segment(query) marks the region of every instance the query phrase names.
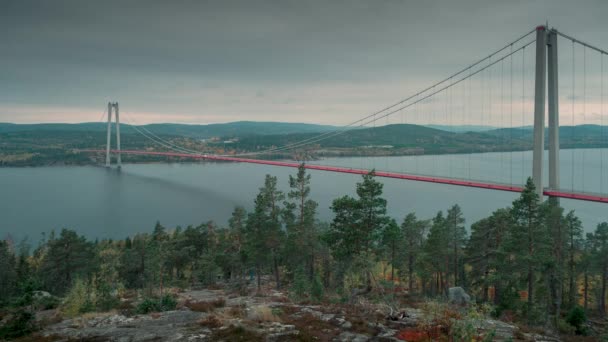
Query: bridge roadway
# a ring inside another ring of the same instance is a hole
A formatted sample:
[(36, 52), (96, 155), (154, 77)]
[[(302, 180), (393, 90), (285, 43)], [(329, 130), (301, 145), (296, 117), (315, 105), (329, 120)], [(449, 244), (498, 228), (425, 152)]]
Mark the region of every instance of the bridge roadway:
[[(514, 186), (502, 184), (496, 184), (465, 180), (441, 177), (407, 174), (382, 171), (375, 171), (376, 176), (381, 177), (451, 185), (494, 190), (514, 192), (520, 192), (524, 189), (519, 186)], [(160, 156), (194, 159), (202, 159), (216, 161), (236, 162), (298, 168), (300, 163), (294, 162), (276, 161), (213, 155), (180, 153), (172, 152), (163, 152), (128, 150), (120, 150), (121, 154)], [(608, 197), (594, 194), (587, 194), (568, 192), (560, 190), (544, 189), (543, 194), (547, 196), (604, 203), (608, 203)], [(369, 170), (340, 167), (309, 164), (305, 164), (305, 169), (324, 171), (362, 175), (369, 173)], [(79, 152), (101, 153), (105, 153), (105, 150), (82, 150)], [(119, 150), (111, 150), (111, 153), (118, 154)]]

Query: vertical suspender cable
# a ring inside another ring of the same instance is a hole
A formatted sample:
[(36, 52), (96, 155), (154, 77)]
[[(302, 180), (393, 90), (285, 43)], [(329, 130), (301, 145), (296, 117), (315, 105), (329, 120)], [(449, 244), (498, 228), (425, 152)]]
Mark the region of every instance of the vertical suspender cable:
[[(389, 148), (386, 154), (385, 161), (385, 171), (389, 171), (389, 166), (388, 168), (389, 160), (389, 154), (393, 151), (391, 150), (393, 149)], [(391, 116), (386, 116), (385, 129), (389, 129), (389, 117)]]
[[(469, 119), (469, 124), (472, 125), (473, 123), (473, 113), (471, 103), (471, 86), (472, 82), (471, 75), (471, 69), (469, 69), (469, 76), (467, 80), (468, 90), (468, 95), (466, 100), (464, 101), (467, 101), (467, 110), (468, 114), (467, 115)], [(468, 179), (471, 180), (471, 162), (473, 151), (473, 145), (471, 145), (471, 149), (468, 160)]]
[[(486, 87), (486, 70), (485, 70), (481, 73), (480, 78), (480, 85), (481, 103), (481, 107), (480, 118), (481, 126), (484, 126), (485, 106), (486, 96), (485, 98), (486, 91), (485, 93)], [(478, 159), (479, 177), (480, 180), (483, 179), (482, 164), (483, 154), (484, 153), (480, 154)]]
[[(600, 53), (600, 113), (601, 138), (600, 141), (602, 142), (599, 147), (603, 147), (604, 137), (604, 72), (603, 57), (603, 53)], [(604, 175), (603, 168), (604, 164), (603, 161), (603, 157), (604, 153), (603, 148), (600, 148), (600, 191), (603, 195), (604, 191)]]
[[(522, 66), (521, 64), (522, 73), (521, 77), (522, 83), (522, 95), (521, 100), (522, 102), (521, 106), (522, 124), (522, 128), (521, 132), (523, 137), (525, 122), (525, 47), (522, 51)], [(525, 184), (527, 179), (526, 179), (525, 175), (524, 166), (525, 163), (524, 158), (525, 153), (522, 152), (521, 157), (521, 165), (523, 181), (523, 184)]]
[[(449, 88), (445, 90), (445, 95), (444, 109), (445, 119), (444, 119), (442, 124), (447, 126), (449, 121), (448, 109), (449, 105)], [(451, 167), (450, 162), (450, 156), (451, 155), (447, 154), (445, 159), (447, 159), (448, 169)], [(446, 142), (442, 141), (442, 144), (447, 145)], [(451, 84), (451, 77), (448, 83), (449, 84)], [(445, 131), (448, 132), (448, 130), (446, 127)], [(448, 171), (448, 176), (449, 174), (449, 169)]]
[[(493, 85), (493, 78), (492, 67), (488, 68), (488, 75), (489, 73), (488, 80), (489, 101), (488, 110), (488, 115), (487, 126), (491, 125), (492, 119), (493, 113), (492, 115), (493, 107), (493, 91), (492, 93)], [(492, 165), (491, 161), (491, 155), (493, 154), (487, 153), (489, 161), (488, 166)]]
[[(404, 160), (407, 159), (402, 156), (399, 157), (399, 162), (400, 168), (402, 173), (404, 173)], [(401, 122), (401, 126), (403, 130), (404, 128), (404, 116), (403, 109), (401, 109), (400, 112)]]
[[(436, 175), (436, 153), (432, 153), (432, 157), (431, 155), (432, 161), (432, 174), (435, 175)], [(436, 119), (438, 114), (439, 113), (435, 113), (439, 110), (438, 108), (434, 108), (432, 115), (432, 118), (433, 124), (437, 125), (438, 123)], [(433, 86), (432, 92), (434, 92), (434, 88)], [(440, 95), (438, 95), (438, 100), (440, 97)], [(425, 155), (426, 157), (426, 153), (425, 151)]]
[[(586, 104), (587, 100), (586, 95), (587, 80), (586, 67), (586, 48), (587, 47), (583, 46), (583, 124), (587, 123), (586, 122)], [(582, 187), (581, 191), (585, 192), (585, 182), (586, 184), (585, 175), (586, 150), (583, 146), (583, 161), (581, 166), (582, 168)]]
[(572, 85), (572, 103), (571, 114), (572, 118), (571, 119), (572, 123), (571, 132), (571, 145), (572, 143), (571, 150), (571, 191), (574, 192), (575, 168), (575, 153), (574, 149), (575, 129), (575, 98), (576, 94), (575, 89), (576, 82), (575, 81), (575, 44), (572, 40), (572, 81), (571, 79)]
[(511, 45), (510, 50), (511, 55), (510, 56), (510, 118), (509, 141), (509, 145), (511, 146), (510, 159), (510, 183), (513, 187), (513, 141), (512, 137), (513, 133), (513, 57), (512, 53), (513, 49), (513, 45)]
[[(500, 93), (501, 91), (500, 100), (500, 117), (501, 122), (500, 127), (504, 127), (504, 60), (501, 60), (501, 78), (500, 83), (501, 81)], [(500, 178), (500, 182), (504, 181), (503, 173), (504, 171), (504, 152), (502, 151), (504, 148), (504, 135), (501, 135), (500, 138), (501, 145), (500, 152), (500, 161), (501, 169)]]
[[(453, 109), (452, 106), (452, 88), (451, 85), (448, 91), (449, 96), (448, 99), (448, 116), (449, 120), (450, 130), (452, 133), (450, 137), (451, 143), (451, 145), (454, 145), (454, 128), (452, 120)], [(448, 150), (449, 166), (448, 174), (449, 173), (451, 179), (452, 177), (452, 170), (453, 164), (454, 154), (450, 152), (449, 148)], [(450, 79), (450, 85), (453, 84)]]

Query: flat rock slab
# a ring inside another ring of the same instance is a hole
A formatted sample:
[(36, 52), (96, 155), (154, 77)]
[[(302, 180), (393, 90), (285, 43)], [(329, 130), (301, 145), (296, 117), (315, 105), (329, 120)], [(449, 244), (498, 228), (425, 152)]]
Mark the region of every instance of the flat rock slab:
[(88, 319), (88, 321), (78, 320), (66, 320), (60, 323), (49, 326), (43, 332), (43, 336), (54, 336), (67, 339), (83, 339), (127, 342), (150, 341), (190, 341), (203, 340), (206, 336), (205, 331), (197, 323), (205, 314), (183, 310), (181, 311), (170, 311), (161, 313), (157, 316), (147, 315), (128, 317), (117, 315)]

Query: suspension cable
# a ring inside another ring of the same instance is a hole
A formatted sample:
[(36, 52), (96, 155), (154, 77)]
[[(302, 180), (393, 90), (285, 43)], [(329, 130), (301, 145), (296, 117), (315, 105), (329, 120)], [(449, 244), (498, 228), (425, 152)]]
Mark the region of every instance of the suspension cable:
[(571, 135), (572, 144), (571, 151), (571, 191), (574, 192), (574, 186), (575, 174), (574, 176), (575, 168), (575, 159), (574, 161), (575, 155), (574, 147), (575, 131), (575, 99), (576, 95), (575, 88), (576, 83), (575, 80), (575, 43), (576, 42), (572, 41), (572, 102), (571, 117), (572, 115), (571, 122), (572, 120)]
[[(231, 156), (256, 155), (287, 150), (311, 144), (323, 140), (343, 134), (357, 127), (362, 127), (379, 119), (381, 119), (428, 99), (441, 92), (448, 89), (485, 70), (497, 63), (505, 59), (535, 42), (535, 38), (516, 50), (481, 68), (463, 77), (453, 81), (451, 75), (448, 79), (450, 82), (446, 85), (423, 96), (418, 96), (426, 92), (429, 88), (432, 90), (440, 84), (445, 83), (445, 80), (434, 85), (408, 98), (417, 97), (416, 101), (404, 105), (398, 108), (392, 110), (377, 117), (382, 112), (380, 111), (352, 123), (344, 127), (353, 126), (355, 122), (360, 125), (339, 131), (328, 135), (322, 134), (316, 137), (312, 140), (308, 139), (276, 148), (263, 151), (237, 154)], [(181, 148), (176, 146), (172, 147), (162, 143), (158, 143), (172, 150), (178, 149), (195, 154), (201, 154), (200, 152)], [(458, 75), (477, 65), (488, 58), (482, 60), (473, 64), (454, 75)], [(534, 31), (532, 31), (516, 41), (517, 42)], [(404, 103), (407, 99), (399, 102), (399, 104)], [(147, 137), (147, 135), (134, 128), (142, 134)], [(371, 120), (364, 121), (371, 117)], [(504, 50), (506, 47), (499, 50), (500, 51)], [(389, 107), (392, 109), (395, 105)], [(496, 53), (491, 54), (493, 57)], [(155, 139), (149, 139), (155, 141)]]
[[(522, 53), (522, 68), (521, 66), (522, 72), (521, 78), (522, 80), (522, 100), (521, 98), (522, 103), (521, 105), (522, 125), (521, 132), (523, 138), (523, 135), (525, 127), (525, 47)], [(521, 156), (521, 160), (522, 176), (523, 177), (525, 178), (524, 163), (525, 165), (524, 157), (525, 153), (522, 152)], [(522, 179), (524, 185), (525, 183), (526, 185), (526, 179)]]
[[(512, 187), (513, 185), (513, 129), (513, 57), (511, 54), (510, 58), (510, 119), (509, 140), (511, 148), (510, 157), (510, 183)], [(511, 44), (511, 52), (512, 54), (513, 47)]]
[[(491, 57), (501, 53), (510, 46), (519, 42), (527, 37), (531, 34), (536, 31), (536, 28), (519, 37), (510, 43), (493, 52), (485, 57), (480, 59), (455, 73), (444, 79), (412, 95), (393, 104), (366, 116), (341, 127), (342, 131), (337, 131), (337, 132), (350, 131), (349, 127), (353, 127), (363, 126), (360, 123), (387, 111), (393, 108), (403, 104), (425, 93), (442, 84), (443, 84), (482, 63)], [(299, 144), (328, 135), (336, 132), (327, 132), (314, 137), (308, 138), (298, 142), (281, 146), (284, 147), (292, 147), (292, 145)], [(265, 151), (254, 152), (253, 154), (264, 154), (270, 152), (265, 150)]]
[[(259, 154), (284, 150), (286, 150), (310, 144), (346, 133), (351, 130), (359, 127), (363, 127), (368, 124), (374, 121), (396, 113), (400, 110), (409, 108), (415, 104), (430, 98), (439, 93), (449, 88), (466, 80), (469, 76), (467, 75), (452, 82), (447, 85), (442, 87), (435, 91), (433, 91), (428, 94), (418, 98), (417, 100), (385, 113), (378, 117), (361, 123), (358, 126), (352, 127), (347, 130), (333, 132), (333, 135), (326, 137), (319, 136), (317, 139), (307, 142), (302, 141), (302, 142), (286, 145), (282, 147), (265, 151), (248, 153), (237, 154), (235, 155)], [(507, 58), (511, 55), (523, 50), (528, 46), (534, 43), (535, 38), (524, 45), (488, 65), (485, 66), (472, 72), (471, 76), (473, 76), (484, 71), (488, 68)]]
[[(600, 114), (601, 136), (601, 142), (600, 146), (603, 146), (604, 138), (604, 130), (605, 132), (604, 123), (604, 73), (603, 54), (600, 54), (600, 70), (601, 68), (600, 77)], [(600, 192), (604, 194), (604, 174), (603, 170), (604, 162), (603, 163), (604, 156), (603, 147), (600, 151)]]
[(173, 144), (161, 138), (150, 132), (152, 134), (148, 134), (139, 129), (123, 112), (123, 119), (128, 123), (130, 128), (131, 128), (141, 135), (154, 142), (166, 148), (177, 152), (189, 154), (194, 155), (203, 155), (199, 152), (186, 149)]
[[(587, 100), (586, 93), (587, 84), (586, 51), (586, 45), (583, 48), (583, 126), (586, 122), (586, 104)], [(583, 162), (581, 163), (582, 173), (582, 191), (585, 192), (585, 182), (586, 184), (585, 175), (585, 170), (586, 152), (586, 148), (583, 148), (583, 152), (582, 154), (583, 158)]]
[[(500, 112), (501, 122), (500, 126), (503, 127), (504, 123), (504, 61), (501, 61), (501, 81), (500, 94), (501, 92), (500, 99)], [(503, 145), (500, 149), (501, 151), (500, 155), (501, 175), (501, 182), (503, 181), (504, 163), (504, 154), (502, 151), (503, 147), (504, 149), (504, 135), (500, 136), (501, 145)]]
[(593, 49), (594, 50), (602, 54), (608, 55), (608, 51), (582, 41), (575, 38), (555, 29), (556, 28), (552, 28), (552, 31), (561, 36), (572, 41), (572, 42), (577, 43), (587, 48)]

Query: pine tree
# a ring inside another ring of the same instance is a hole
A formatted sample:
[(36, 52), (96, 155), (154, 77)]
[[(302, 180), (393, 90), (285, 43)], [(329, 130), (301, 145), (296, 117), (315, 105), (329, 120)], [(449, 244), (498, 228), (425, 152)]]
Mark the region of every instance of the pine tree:
[(417, 263), (417, 259), (422, 252), (422, 248), (424, 244), (426, 233), (429, 223), (428, 221), (419, 221), (414, 213), (409, 213), (404, 219), (401, 228), (404, 243), (403, 244), (403, 250), (408, 276), (408, 290), (413, 292), (414, 282), (415, 266)]
[(74, 231), (66, 229), (62, 229), (59, 237), (55, 238), (53, 234), (47, 243), (47, 250), (42, 262), (41, 269), (39, 273), (42, 277), (45, 287), (54, 293), (62, 294), (71, 286), (73, 281), (77, 278), (89, 274), (95, 265), (90, 261), (94, 259), (93, 245), (82, 236), (77, 235)]
[(315, 253), (317, 234), (315, 220), (317, 203), (310, 199), (310, 187), (311, 175), (306, 173), (305, 164), (301, 164), (298, 169), (297, 177), (289, 176), (289, 182), (290, 190), (288, 194), (288, 201), (285, 202), (285, 209), (284, 216), (288, 234), (286, 247), (290, 250), (294, 250), (301, 251), (301, 253), (285, 253), (291, 256), (292, 262), (291, 269), (294, 271), (301, 267), (307, 270), (309, 281), (314, 279)]
[(8, 243), (4, 240), (0, 240), (0, 307), (2, 307), (3, 302), (8, 300), (15, 292), (17, 283), (16, 261), (14, 253), (10, 251)]
[(465, 220), (459, 206), (455, 204), (447, 211), (446, 222), (446, 227), (449, 241), (448, 245), (451, 250), (452, 268), (454, 282), (454, 286), (460, 286), (458, 276), (461, 271), (460, 262), (466, 242), (466, 230), (464, 224)]
[(513, 202), (511, 213), (513, 221), (513, 226), (509, 235), (509, 250), (513, 257), (513, 263), (516, 271), (527, 284), (528, 300), (528, 310), (532, 309), (535, 299), (534, 294), (535, 286), (537, 279), (537, 274), (544, 261), (542, 253), (544, 241), (547, 241), (546, 231), (543, 227), (540, 212), (540, 200), (535, 188), (532, 178), (528, 178), (526, 185), (519, 198)]
[(246, 235), (248, 243), (248, 253), (251, 257), (254, 263), (256, 270), (259, 288), (261, 285), (260, 281), (261, 269), (267, 264), (269, 257), (275, 278), (277, 288), (281, 287), (278, 261), (279, 255), (279, 251), (283, 238), (283, 233), (280, 220), (281, 208), (279, 204), (284, 198), (283, 193), (277, 189), (277, 178), (266, 174), (265, 182), (256, 198), (253, 212), (249, 214), (246, 226)]
[(599, 275), (601, 287), (598, 296), (599, 297), (597, 302), (598, 306), (598, 310), (601, 316), (604, 317), (606, 313), (606, 296), (608, 277), (608, 222), (603, 222), (598, 224), (593, 234), (592, 242), (592, 249), (591, 256), (593, 264)]
[(568, 284), (568, 307), (571, 308), (575, 306), (577, 298), (577, 292), (576, 287), (578, 271), (577, 270), (577, 263), (576, 259), (579, 254), (584, 241), (582, 224), (578, 217), (574, 213), (574, 211), (570, 211), (566, 216), (565, 221), (565, 226), (567, 238), (567, 246)]
[(403, 236), (399, 226), (395, 220), (391, 219), (384, 229), (382, 233), (382, 242), (383, 248), (390, 262), (391, 268), (391, 274), (390, 278), (393, 283), (395, 280), (395, 265), (399, 263), (397, 259), (398, 259), (398, 247), (403, 244)]
[(442, 211), (439, 211), (433, 219), (426, 242), (423, 249), (423, 263), (428, 269), (428, 273), (433, 275), (435, 281), (431, 284), (432, 294), (435, 295), (445, 293), (448, 287), (447, 280), (450, 262), (449, 234), (448, 234), (446, 221)]
[(565, 259), (564, 254), (567, 238), (567, 225), (563, 214), (564, 210), (559, 204), (556, 198), (549, 198), (541, 207), (541, 211), (544, 222), (542, 223), (546, 229), (547, 244), (549, 248), (548, 253), (549, 256), (546, 260), (542, 274), (549, 292), (548, 304), (549, 314), (555, 318), (554, 324), (557, 326), (557, 317), (561, 309), (562, 301)]

